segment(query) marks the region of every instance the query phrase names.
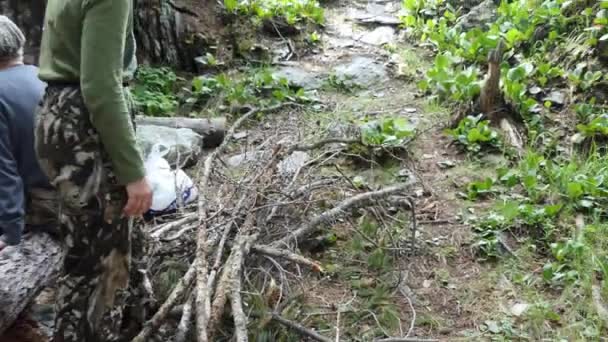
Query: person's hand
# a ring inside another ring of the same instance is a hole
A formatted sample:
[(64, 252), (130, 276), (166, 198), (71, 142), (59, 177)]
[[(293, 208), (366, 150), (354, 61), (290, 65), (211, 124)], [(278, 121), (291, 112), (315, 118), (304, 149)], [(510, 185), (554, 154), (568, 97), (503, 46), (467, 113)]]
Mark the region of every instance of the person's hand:
[(143, 178), (139, 180), (131, 183), (126, 186), (128, 197), (128, 201), (124, 209), (125, 214), (131, 217), (137, 217), (142, 216), (145, 212), (149, 210), (152, 204), (152, 190), (146, 179)]

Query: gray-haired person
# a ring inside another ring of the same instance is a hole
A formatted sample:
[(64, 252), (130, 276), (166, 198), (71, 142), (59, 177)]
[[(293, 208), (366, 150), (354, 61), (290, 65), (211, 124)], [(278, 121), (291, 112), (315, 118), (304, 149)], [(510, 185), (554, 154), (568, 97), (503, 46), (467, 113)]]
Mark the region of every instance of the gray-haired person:
[(46, 177), (38, 164), (34, 148), (34, 113), (42, 98), (45, 86), (37, 76), (38, 68), (23, 64), (23, 52), (26, 39), (21, 30), (6, 16), (0, 16), (0, 251), (9, 245), (17, 245), (21, 241), (22, 233), (26, 224), (40, 225), (53, 223), (56, 214), (51, 213), (53, 192)]

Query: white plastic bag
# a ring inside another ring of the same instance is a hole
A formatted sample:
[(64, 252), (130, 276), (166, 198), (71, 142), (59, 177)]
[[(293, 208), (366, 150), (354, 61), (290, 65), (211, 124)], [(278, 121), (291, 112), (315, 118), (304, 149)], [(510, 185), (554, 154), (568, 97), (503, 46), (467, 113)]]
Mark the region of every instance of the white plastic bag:
[[(146, 175), (153, 192), (152, 206), (148, 213), (150, 215), (156, 215), (168, 212), (177, 209), (180, 204), (185, 205), (192, 202), (198, 198), (198, 190), (191, 178), (180, 169), (172, 170), (168, 162), (164, 157), (168, 152), (168, 148), (161, 144), (155, 144), (152, 148), (145, 162)], [(181, 199), (178, 203), (177, 197), (179, 193)]]

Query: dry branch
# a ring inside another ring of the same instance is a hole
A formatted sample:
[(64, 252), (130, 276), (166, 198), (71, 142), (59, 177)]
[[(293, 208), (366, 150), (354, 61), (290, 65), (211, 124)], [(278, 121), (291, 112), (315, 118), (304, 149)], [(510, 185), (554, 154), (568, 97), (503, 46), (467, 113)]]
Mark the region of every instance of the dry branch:
[(183, 308), (182, 316), (180, 320), (175, 338), (175, 342), (185, 342), (188, 336), (192, 322), (194, 299), (194, 295), (190, 295)]
[(604, 322), (608, 322), (608, 310), (604, 305), (602, 302), (601, 293), (601, 288), (597, 285), (593, 285), (592, 288), (592, 298), (596, 311), (598, 315)]
[(212, 166), (217, 157), (226, 149), (227, 144), (232, 138), (240, 125), (257, 113), (257, 109), (254, 108), (237, 120), (231, 127), (227, 133), (224, 141), (205, 160), (202, 168), (203, 172), (201, 180), (199, 184), (201, 191), (201, 195), (199, 199), (198, 213), (199, 223), (197, 242), (196, 260), (200, 262), (197, 272), (196, 291), (196, 317), (197, 335), (198, 341), (203, 342), (208, 341), (207, 325), (209, 320), (210, 310), (210, 300), (211, 292), (208, 286), (207, 239), (207, 225), (208, 209), (205, 204), (210, 196), (207, 196), (207, 190), (210, 178)]
[(305, 257), (285, 249), (279, 249), (270, 247), (268, 246), (256, 245), (252, 247), (252, 251), (259, 254), (262, 254), (273, 257), (281, 258), (292, 262), (310, 267), (313, 271), (318, 272), (323, 272), (322, 266), (318, 263)]
[(159, 238), (165, 234), (165, 233), (174, 229), (181, 228), (188, 224), (196, 222), (198, 218), (195, 214), (191, 214), (184, 217), (178, 220), (174, 221), (168, 223), (158, 227), (153, 230), (150, 235), (153, 238)]
[(321, 148), (329, 144), (345, 144), (347, 145), (361, 143), (361, 139), (355, 139), (333, 138), (322, 140), (312, 144), (306, 145), (296, 145), (289, 149), (288, 154), (295, 151), (308, 151)]
[(335, 207), (313, 218), (307, 223), (302, 224), (300, 227), (283, 238), (273, 243), (271, 247), (283, 246), (287, 246), (294, 242), (297, 242), (311, 233), (321, 224), (330, 222), (342, 216), (346, 210), (367, 204), (371, 201), (387, 197), (405, 190), (410, 184), (408, 183), (402, 183), (379, 190), (360, 194), (346, 199)]
[[(243, 309), (241, 294), (241, 278), (243, 262), (235, 266), (230, 294), (230, 299), (235, 329), (236, 342), (248, 342), (247, 326), (248, 324), (248, 319)], [(253, 241), (257, 238), (255, 234), (250, 236), (244, 247), (243, 256), (248, 254), (249, 247)]]
[(330, 338), (323, 336), (316, 332), (301, 325), (297, 323), (284, 318), (277, 313), (272, 313), (272, 319), (277, 322), (295, 331), (303, 336), (305, 336), (321, 342), (334, 342)]
[(391, 338), (377, 339), (373, 342), (437, 342), (440, 340), (434, 339), (414, 338), (393, 337)]
[[(222, 318), (224, 311), (226, 302), (235, 284), (240, 285), (240, 281), (242, 266), (244, 262), (244, 257), (248, 254), (248, 250), (247, 246), (250, 240), (255, 237), (250, 236), (249, 234), (253, 228), (254, 218), (254, 214), (249, 214), (232, 248), (231, 254), (226, 262), (221, 276), (216, 288), (217, 288), (211, 308), (208, 325), (209, 329), (209, 336), (213, 336)], [(235, 280), (238, 276), (239, 281)]]
[(182, 298), (191, 286), (195, 276), (196, 266), (196, 260), (185, 275), (176, 285), (166, 301), (162, 304), (160, 308), (150, 320), (144, 324), (144, 328), (131, 342), (144, 342), (149, 341), (150, 337), (162, 324), (169, 314), (179, 299)]

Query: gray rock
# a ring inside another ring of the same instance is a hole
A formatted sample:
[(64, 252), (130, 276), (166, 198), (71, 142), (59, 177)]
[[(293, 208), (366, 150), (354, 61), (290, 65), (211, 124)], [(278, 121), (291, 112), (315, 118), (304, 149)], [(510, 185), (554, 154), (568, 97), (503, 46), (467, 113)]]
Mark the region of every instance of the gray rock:
[(401, 24), (401, 20), (397, 17), (392, 15), (377, 15), (379, 16), (374, 16), (357, 18), (357, 21), (362, 24), (371, 24), (382, 25), (397, 26)]
[(563, 105), (566, 101), (566, 95), (564, 92), (558, 91), (552, 91), (542, 100), (547, 101), (549, 101), (554, 104), (561, 105)]
[(245, 165), (243, 164), (254, 162), (258, 160), (263, 157), (264, 153), (263, 151), (259, 151), (257, 152), (247, 152), (233, 156), (227, 159), (226, 162), (227, 165), (233, 167), (239, 167)]
[(497, 7), (493, 0), (485, 0), (478, 5), (472, 8), (471, 11), (466, 14), (458, 19), (455, 25), (457, 29), (465, 30), (469, 30), (476, 27), (483, 28), (487, 24), (491, 23), (495, 21), (497, 17)]
[(190, 129), (184, 128), (177, 129), (168, 127), (147, 125), (138, 125), (137, 130), (137, 142), (145, 157), (147, 157), (153, 145), (160, 143), (167, 147), (169, 150), (165, 158), (171, 165), (176, 165), (179, 159), (180, 166), (188, 165), (197, 160), (201, 153), (203, 140), (202, 136)]
[(357, 136), (360, 132), (360, 128), (356, 125), (351, 125), (344, 123), (334, 122), (329, 124), (327, 131), (328, 138), (349, 138)]
[(288, 157), (282, 161), (278, 165), (278, 169), (280, 174), (285, 177), (289, 177), (293, 175), (310, 160), (310, 156), (308, 153), (300, 151), (295, 151)]
[(380, 26), (374, 30), (366, 33), (360, 38), (361, 42), (372, 45), (379, 46), (393, 42), (395, 38), (395, 30), (393, 27), (385, 26)]
[(359, 87), (366, 88), (371, 86), (388, 80), (388, 74), (384, 66), (371, 58), (358, 56), (352, 59), (350, 63), (343, 64), (336, 67), (333, 72), (337, 80), (347, 86)]
[(274, 72), (274, 77), (284, 78), (288, 81), (291, 86), (303, 88), (309, 90), (319, 89), (323, 84), (323, 77), (320, 75), (307, 70), (302, 69), (295, 66), (285, 66), (281, 67)]

